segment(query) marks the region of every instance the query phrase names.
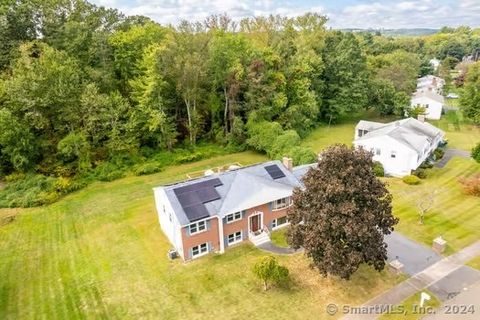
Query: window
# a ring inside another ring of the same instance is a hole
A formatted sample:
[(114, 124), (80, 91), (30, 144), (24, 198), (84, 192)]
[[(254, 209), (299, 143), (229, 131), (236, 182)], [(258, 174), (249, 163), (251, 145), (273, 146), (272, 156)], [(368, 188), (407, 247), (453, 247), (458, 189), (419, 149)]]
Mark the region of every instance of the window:
[(228, 235), (228, 244), (231, 245), (242, 241), (242, 233), (243, 232), (239, 231), (232, 234)]
[(379, 156), (380, 154), (381, 156), (381, 150), (378, 148), (375, 149), (375, 154)]
[(208, 244), (206, 243), (205, 243), (192, 247), (191, 251), (192, 253), (192, 258), (198, 257), (203, 255), (207, 253), (208, 253)]
[(359, 129), (358, 132), (358, 137), (361, 137), (367, 134), (368, 132), (367, 130), (363, 130)]
[(391, 158), (396, 158), (396, 151), (391, 151)]
[(282, 226), (288, 223), (287, 217), (285, 216), (278, 218), (273, 220), (272, 223), (272, 228), (274, 228)]
[(286, 197), (272, 202), (272, 210), (280, 210), (285, 208), (291, 205), (292, 204), (291, 199), (290, 197)]
[(242, 212), (235, 212), (237, 213), (230, 214), (226, 216), (226, 221), (227, 223), (231, 223), (242, 219)]
[(203, 220), (189, 225), (189, 231), (190, 235), (191, 235), (205, 231), (207, 229), (206, 222), (207, 221)]

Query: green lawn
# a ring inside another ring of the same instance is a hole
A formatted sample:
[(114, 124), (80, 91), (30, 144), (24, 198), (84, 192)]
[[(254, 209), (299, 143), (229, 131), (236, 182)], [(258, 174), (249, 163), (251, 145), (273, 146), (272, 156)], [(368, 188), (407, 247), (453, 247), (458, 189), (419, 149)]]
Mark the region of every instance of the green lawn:
[(442, 119), (437, 121), (428, 121), (430, 122), (444, 131), (449, 142), (448, 146), (452, 148), (462, 149), (468, 151), (478, 143), (480, 142), (480, 127), (472, 125), (470, 122), (464, 119), (460, 112), (448, 112), (447, 114), (443, 115)]
[[(458, 179), (480, 173), (480, 165), (472, 160), (453, 157), (444, 169), (434, 168), (429, 170), (429, 177), (419, 185), (415, 186), (406, 185), (400, 179), (390, 178), (384, 179), (390, 184), (389, 188), (394, 196), (394, 214), (401, 219), (396, 229), (406, 235), (429, 246), (435, 237), (442, 235), (448, 242), (447, 254), (451, 253), (472, 243), (480, 238), (480, 198), (464, 194)], [(424, 224), (420, 224), (417, 206), (419, 199), (436, 191), (438, 192), (434, 197), (434, 204), (431, 211), (427, 213)]]
[[(436, 296), (428, 290), (423, 290), (431, 296), (430, 300), (424, 302), (423, 309), (420, 308), (420, 301), (421, 291), (413, 295), (405, 300), (390, 314), (386, 314), (382, 315), (379, 319), (384, 320), (403, 319), (412, 320), (420, 319), (427, 315), (428, 310), (432, 311), (440, 306), (440, 302)], [(397, 314), (394, 313), (397, 312)]]
[(284, 227), (284, 228), (273, 231), (270, 235), (270, 236), (272, 243), (280, 247), (289, 247), (289, 246), (286, 240), (286, 235), (287, 227)]
[(245, 152), (168, 168), (159, 174), (137, 177), (130, 177), (109, 183), (95, 183), (49, 206), (31, 209), (12, 210), (0, 209), (0, 218), (16, 214), (16, 221), (0, 226), (0, 319), (137, 319), (141, 318), (166, 319), (240, 319), (251, 318), (274, 319), (326, 319), (325, 307), (326, 303), (359, 304), (389, 288), (403, 279), (385, 272), (379, 273), (363, 266), (350, 282), (320, 276), (309, 264), (302, 254), (279, 257), (280, 262), (290, 269), (293, 281), (288, 289), (275, 288), (263, 293), (261, 283), (252, 276), (251, 268), (258, 258), (267, 254), (249, 245), (242, 245), (218, 256), (212, 255), (187, 264), (177, 260), (172, 262), (167, 259), (166, 253), (170, 246), (159, 227), (154, 207), (152, 187), (184, 177), (186, 173), (237, 161), (244, 164), (262, 161), (264, 157), (255, 153)]
[(478, 270), (480, 270), (480, 257), (478, 257), (468, 262), (467, 265)]
[(358, 122), (363, 119), (364, 120), (376, 121), (386, 123), (394, 120), (395, 118), (391, 116), (386, 116), (384, 117), (378, 116), (375, 112), (371, 111), (369, 112), (363, 112), (355, 115), (351, 115), (348, 119), (341, 119), (338, 124), (327, 125), (325, 124), (318, 127), (303, 140), (302, 145), (307, 147), (311, 147), (315, 152), (319, 152), (331, 145), (337, 143), (342, 143), (350, 146), (353, 142), (355, 133), (355, 127)]

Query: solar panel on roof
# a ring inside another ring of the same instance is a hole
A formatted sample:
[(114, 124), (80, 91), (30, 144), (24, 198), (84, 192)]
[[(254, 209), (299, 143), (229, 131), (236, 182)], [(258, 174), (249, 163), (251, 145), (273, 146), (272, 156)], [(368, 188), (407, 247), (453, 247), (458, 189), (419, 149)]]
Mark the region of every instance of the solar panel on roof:
[(196, 191), (196, 192), (202, 203), (205, 203), (220, 199), (220, 195), (218, 193), (214, 188), (215, 187), (210, 187), (208, 188), (204, 188)]
[(180, 187), (173, 190), (188, 218), (191, 222), (209, 216), (209, 214), (204, 204), (216, 200), (220, 199), (220, 196), (215, 188), (215, 187), (223, 185), (223, 184), (219, 178), (212, 179), (187, 185), (187, 186)]
[(190, 222), (193, 222), (209, 216), (209, 213), (204, 204), (198, 204), (196, 205), (195, 205), (183, 208)]
[(264, 167), (267, 172), (272, 178), (272, 179), (276, 179), (285, 177), (285, 175), (281, 169), (276, 165), (271, 165)]
[(177, 195), (177, 197), (182, 207), (186, 207), (202, 203), (202, 201), (199, 195), (194, 191), (190, 191), (192, 192), (188, 192)]

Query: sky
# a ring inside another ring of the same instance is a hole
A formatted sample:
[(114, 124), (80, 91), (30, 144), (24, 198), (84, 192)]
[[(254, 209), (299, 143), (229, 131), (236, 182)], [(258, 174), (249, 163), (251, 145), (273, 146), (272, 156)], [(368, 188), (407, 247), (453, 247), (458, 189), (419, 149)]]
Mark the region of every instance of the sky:
[(177, 24), (180, 20), (199, 21), (212, 14), (219, 14), (226, 13), (232, 18), (236, 20), (246, 17), (261, 15), (278, 14), (286, 16), (294, 16), (309, 12), (315, 12), (327, 15), (329, 19), (328, 26), (336, 28), (438, 28), (446, 25), (451, 26), (467, 25), (473, 27), (480, 27), (480, 0), (386, 0), (382, 1), (362, 0), (331, 0), (327, 1), (303, 0), (296, 1), (288, 0), (274, 1), (270, 0), (133, 0), (88, 0), (95, 4), (118, 9), (128, 15), (145, 15), (162, 24)]

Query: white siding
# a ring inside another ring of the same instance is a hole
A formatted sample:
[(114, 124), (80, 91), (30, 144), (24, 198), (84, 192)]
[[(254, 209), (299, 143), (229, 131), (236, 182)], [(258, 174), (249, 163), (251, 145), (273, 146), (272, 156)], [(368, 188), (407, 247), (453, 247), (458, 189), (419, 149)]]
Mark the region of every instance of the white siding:
[(419, 105), (425, 107), (426, 107), (426, 118), (429, 119), (433, 119), (437, 120), (441, 118), (441, 115), (443, 107), (442, 103), (434, 100), (427, 97), (419, 97), (415, 98), (411, 98), (411, 106), (413, 107)]
[(179, 254), (183, 257), (183, 249), (181, 233), (181, 227), (178, 221), (171, 205), (169, 201), (163, 188), (159, 187), (154, 189), (155, 202), (160, 224), (162, 230)]
[[(417, 168), (418, 156), (416, 152), (393, 139), (387, 136), (381, 136), (354, 142), (356, 148), (363, 147), (365, 150), (374, 152), (373, 160), (382, 163), (385, 171), (385, 174), (393, 176), (402, 176), (409, 175), (411, 171)], [(380, 155), (376, 155), (376, 149), (380, 149)], [(395, 152), (395, 158), (391, 157), (392, 152)]]

